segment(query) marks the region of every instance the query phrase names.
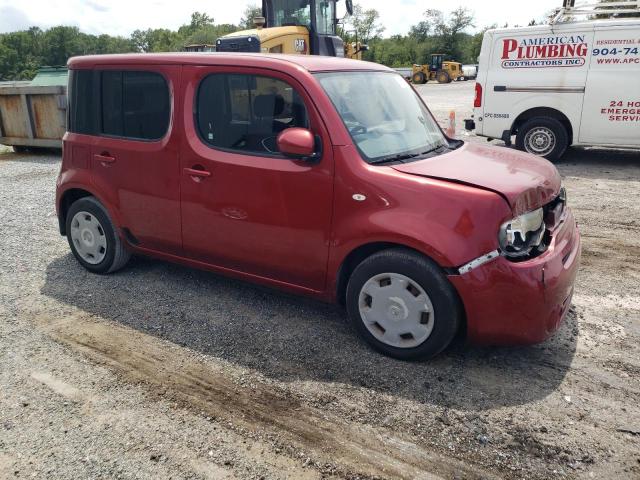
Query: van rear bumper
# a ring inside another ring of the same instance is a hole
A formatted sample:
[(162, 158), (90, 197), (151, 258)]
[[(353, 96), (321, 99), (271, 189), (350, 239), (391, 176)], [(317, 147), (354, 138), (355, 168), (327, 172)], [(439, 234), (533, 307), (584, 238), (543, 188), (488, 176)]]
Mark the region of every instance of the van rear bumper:
[(574, 284), (580, 262), (581, 248), (580, 232), (569, 209), (562, 225), (557, 228), (547, 251), (534, 259), (516, 263), (500, 257), (466, 273), (449, 277), (459, 293), (465, 308), (467, 320), (467, 338), (471, 343), (486, 345), (524, 345), (542, 342), (557, 330), (570, 307)]

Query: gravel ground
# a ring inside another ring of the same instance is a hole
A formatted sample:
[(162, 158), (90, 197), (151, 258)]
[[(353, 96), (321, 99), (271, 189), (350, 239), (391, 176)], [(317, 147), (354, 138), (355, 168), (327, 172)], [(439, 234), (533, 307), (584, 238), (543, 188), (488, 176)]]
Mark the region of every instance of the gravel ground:
[[(125, 270), (110, 276), (92, 276), (78, 265), (56, 228), (53, 200), (60, 159), (56, 154), (0, 155), (0, 478), (310, 478), (510, 478), (640, 478), (640, 264), (637, 252), (640, 247), (640, 154), (592, 149), (571, 151), (559, 166), (584, 236), (583, 261), (572, 308), (559, 333), (543, 344), (526, 348), (479, 348), (456, 344), (431, 362), (403, 363), (372, 352), (352, 334), (341, 309), (159, 261), (136, 257)], [(459, 125), (469, 113), (473, 82), (418, 87), (439, 120), (446, 121), (450, 109), (455, 108)], [(462, 134), (469, 141), (484, 141)]]

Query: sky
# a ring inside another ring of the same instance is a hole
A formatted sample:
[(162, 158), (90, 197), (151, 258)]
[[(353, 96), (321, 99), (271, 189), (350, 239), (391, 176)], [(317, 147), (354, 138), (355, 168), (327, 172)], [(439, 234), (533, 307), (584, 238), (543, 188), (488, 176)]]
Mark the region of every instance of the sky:
[[(260, 4), (262, 0), (209, 0), (57, 0), (0, 0), (0, 33), (38, 26), (44, 29), (56, 25), (68, 25), (77, 26), (85, 33), (129, 36), (136, 29), (159, 28), (175, 29), (188, 22), (193, 11), (205, 12), (214, 18), (217, 23), (238, 23), (246, 6)], [(387, 28), (382, 35), (406, 34), (410, 27), (422, 19), (422, 13), (428, 8), (440, 9), (445, 12), (460, 5), (470, 8), (475, 14), (477, 29), (494, 24), (526, 25), (531, 19), (542, 19), (547, 12), (561, 5), (562, 0), (539, 0), (535, 1), (511, 0), (487, 0), (481, 1), (459, 0), (354, 0), (366, 8), (375, 8), (380, 12), (383, 25)], [(344, 14), (344, 0), (338, 2), (338, 15)]]

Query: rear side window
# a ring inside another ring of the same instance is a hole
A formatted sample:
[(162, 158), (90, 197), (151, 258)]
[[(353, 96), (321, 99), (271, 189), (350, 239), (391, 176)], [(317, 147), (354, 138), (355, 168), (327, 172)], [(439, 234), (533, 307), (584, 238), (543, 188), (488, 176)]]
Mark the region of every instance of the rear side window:
[(170, 116), (170, 103), (168, 86), (165, 80), (160, 74), (152, 72), (120, 71), (101, 71), (101, 133), (121, 137), (150, 140), (156, 140), (162, 138), (167, 132)]
[(96, 108), (93, 93), (93, 71), (89, 70), (70, 70), (69, 82), (68, 109), (69, 114), (68, 119), (68, 131), (81, 134), (91, 134), (95, 131), (94, 126), (96, 114)]
[(213, 74), (206, 77), (200, 84), (196, 100), (197, 111), (196, 120), (198, 131), (204, 142), (213, 147), (262, 154), (277, 154), (276, 136), (289, 127), (309, 127), (307, 111), (302, 99), (292, 86), (281, 80), (264, 76), (241, 74)]
[(103, 135), (146, 140), (157, 140), (165, 136), (168, 129), (171, 111), (169, 88), (163, 76), (157, 73), (142, 71), (92, 70), (71, 70), (69, 84), (68, 131), (76, 133), (95, 135)]

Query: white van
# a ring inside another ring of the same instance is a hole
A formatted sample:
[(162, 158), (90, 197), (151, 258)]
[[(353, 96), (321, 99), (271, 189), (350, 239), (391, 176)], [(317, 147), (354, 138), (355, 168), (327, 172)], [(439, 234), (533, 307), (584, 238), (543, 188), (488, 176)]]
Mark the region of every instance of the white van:
[(640, 18), (619, 18), (613, 19), (555, 22), (549, 25), (520, 28), (494, 29), (486, 32), (482, 43), (474, 104), (474, 118), (465, 120), (466, 128), (481, 136), (502, 139), (509, 146), (514, 135), (517, 148), (553, 160), (559, 158), (569, 145), (590, 145), (640, 148)]

